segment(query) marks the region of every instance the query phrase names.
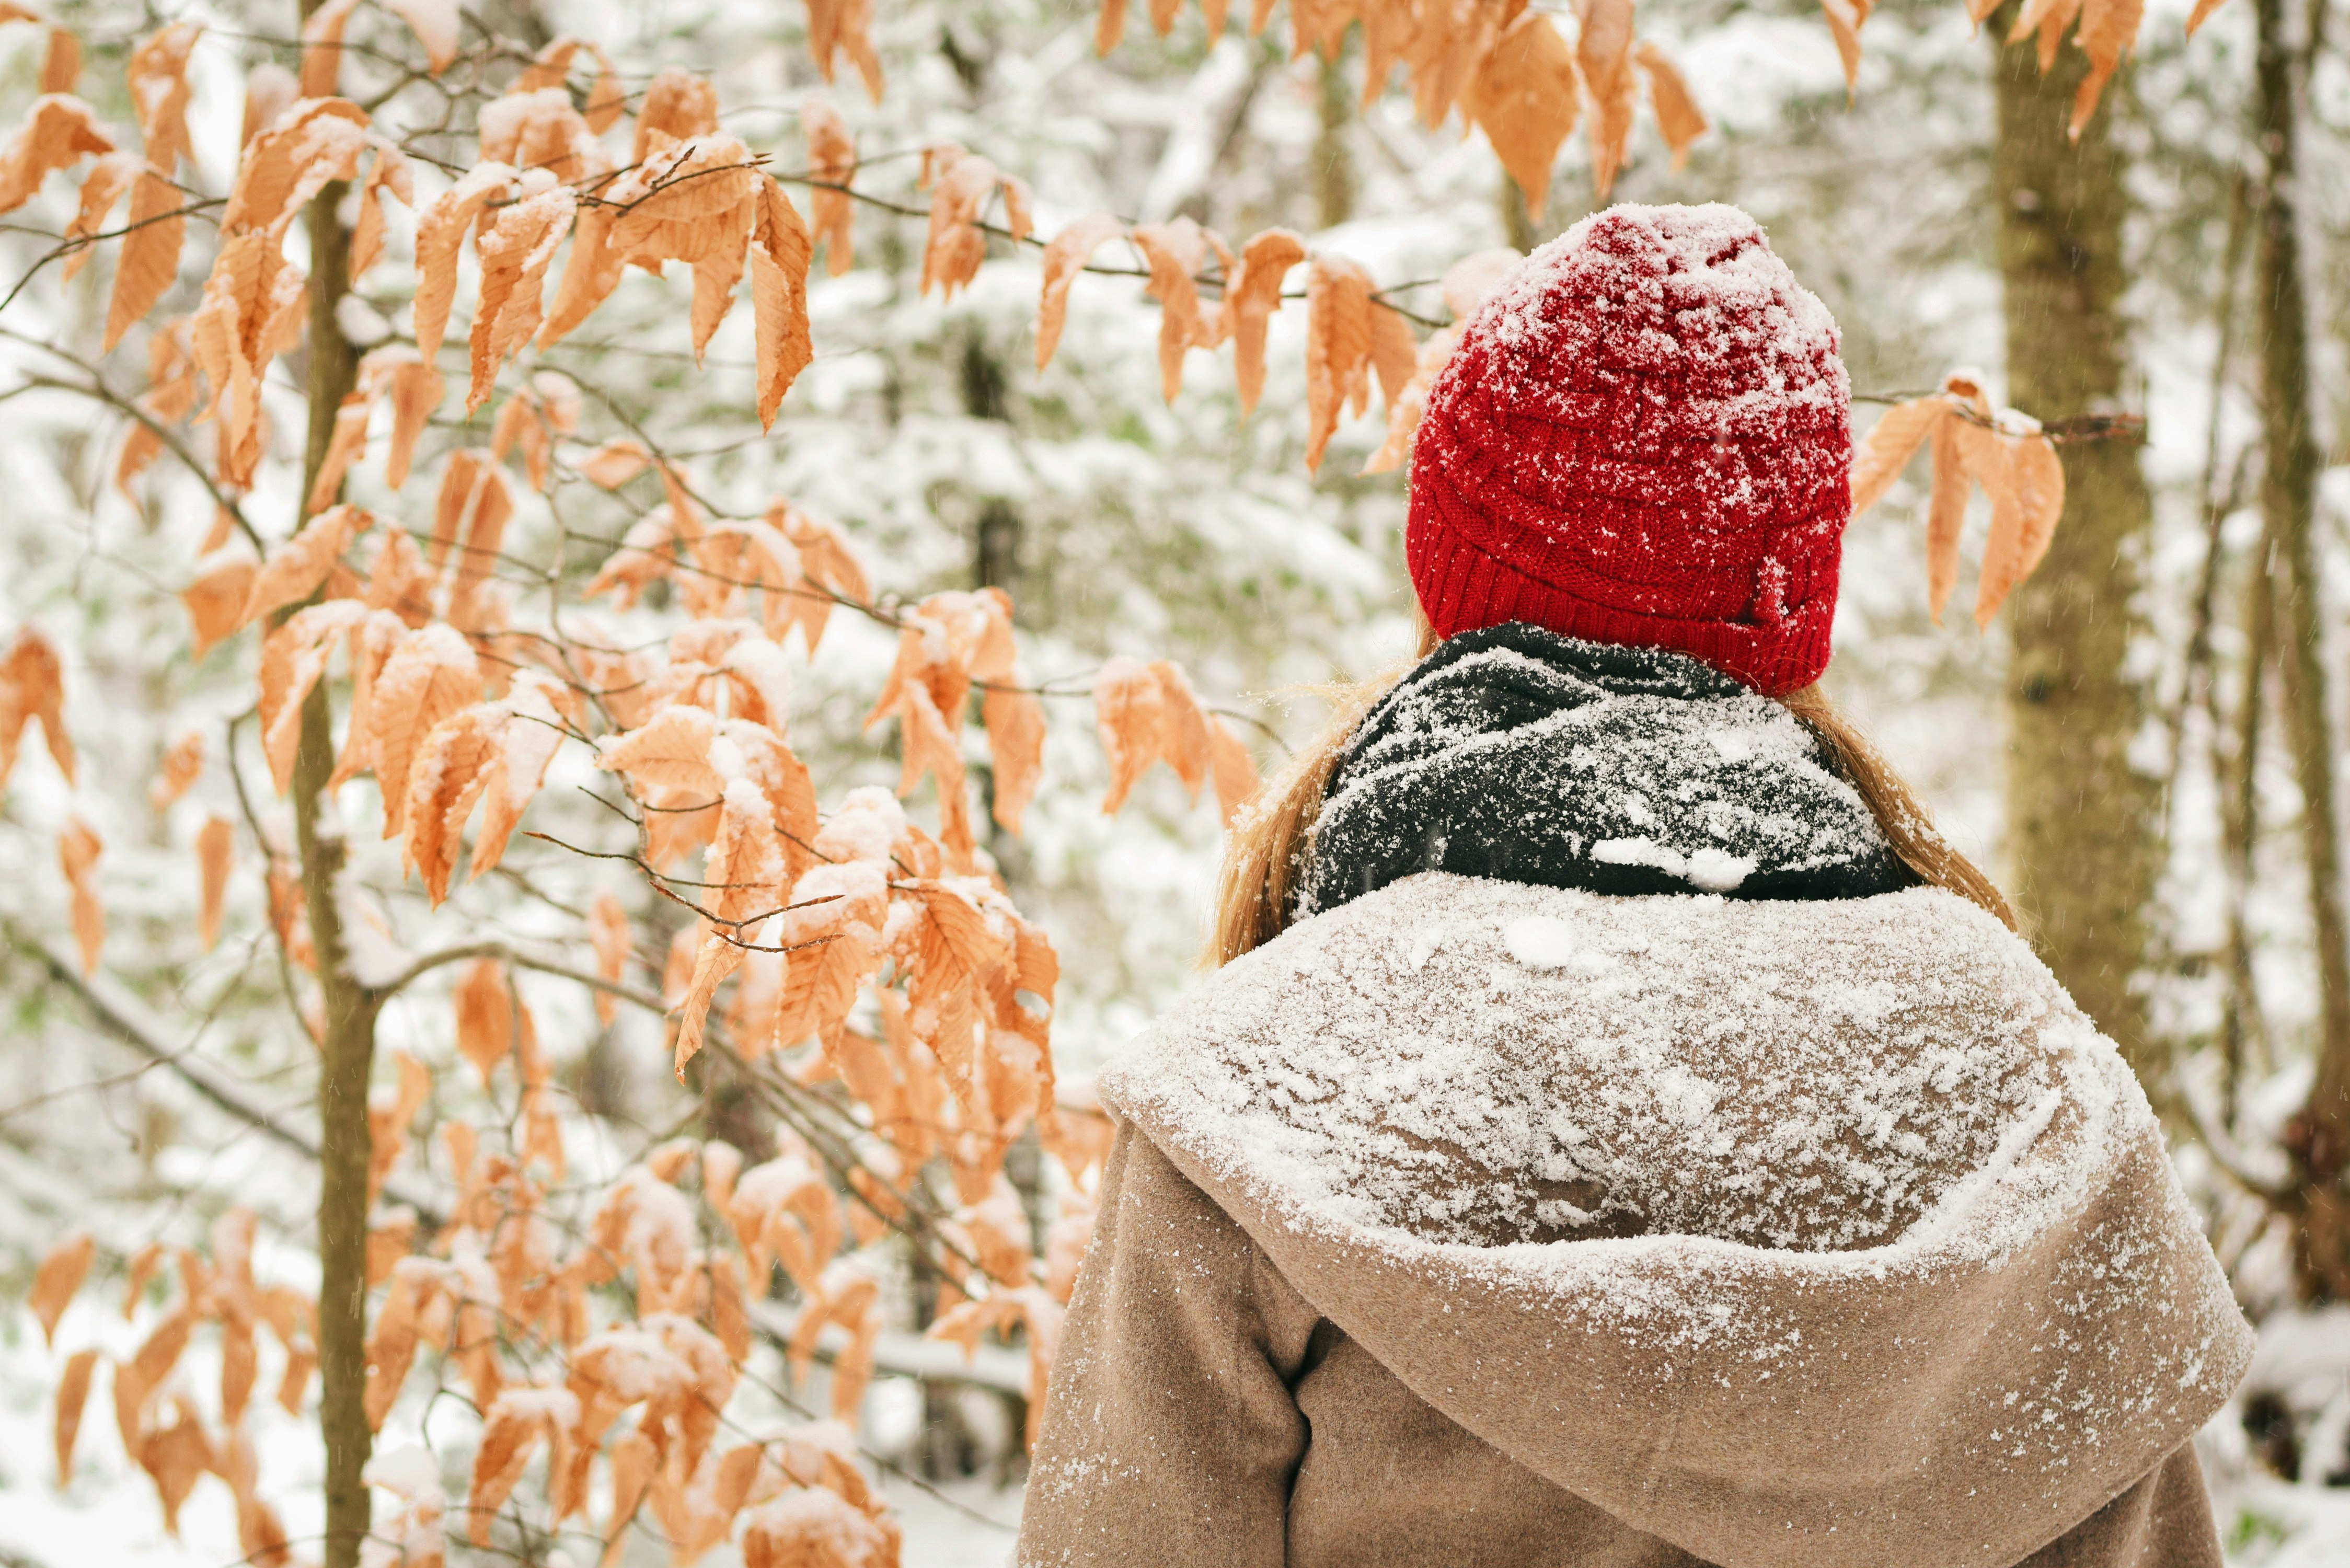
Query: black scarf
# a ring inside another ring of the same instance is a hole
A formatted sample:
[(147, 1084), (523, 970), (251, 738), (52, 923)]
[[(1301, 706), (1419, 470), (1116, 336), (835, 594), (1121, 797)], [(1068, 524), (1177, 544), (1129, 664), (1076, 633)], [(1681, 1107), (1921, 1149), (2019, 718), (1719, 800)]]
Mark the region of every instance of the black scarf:
[(1616, 894), (1710, 892), (1748, 899), (1848, 898), (1892, 891), (1918, 880), (1895, 855), (1864, 802), (1835, 771), (1817, 741), (1787, 710), (1686, 654), (1577, 641), (1516, 621), (1450, 638), (1371, 709), (1346, 746), (1326, 787), (1297, 888), (1294, 914), (1302, 919), (1425, 869)]

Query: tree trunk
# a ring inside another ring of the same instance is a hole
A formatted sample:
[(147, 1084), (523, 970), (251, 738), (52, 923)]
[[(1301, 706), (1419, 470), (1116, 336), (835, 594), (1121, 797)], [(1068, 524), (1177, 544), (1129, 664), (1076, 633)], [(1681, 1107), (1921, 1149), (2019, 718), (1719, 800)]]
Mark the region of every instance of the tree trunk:
[(1320, 59), (1318, 110), (1321, 128), (1313, 152), (1317, 226), (1326, 229), (1346, 223), (1352, 217), (1357, 195), (1356, 173), (1347, 135), (1355, 111), (1341, 57)]
[[(2065, 511), (2043, 565), (2013, 596), (2007, 787), (2012, 889), (2042, 957), (2144, 1078), (2162, 1077), (2147, 1035), (2144, 1004), (2132, 983), (2145, 959), (2160, 846), (2158, 782), (2133, 766), (2127, 753), (2145, 716), (2147, 696), (2125, 671), (2128, 647), (2140, 626), (2132, 607), (2151, 516), (2150, 496), (2132, 446), (2096, 441), (2064, 448)], [(2106, 134), (2122, 84), (2108, 85), (2104, 106), (2074, 147), (2064, 130), (2075, 88), (2087, 68), (2084, 51), (2067, 47), (2044, 78), (2028, 47), (1999, 48), (2017, 8), (2009, 4), (1992, 20), (1998, 122), (1991, 185), (2004, 293), (2009, 398), (2043, 420), (2119, 408), (2126, 388), (2125, 160)]]
[(2320, 1062), (2310, 1100), (2287, 1132), (2301, 1206), (2296, 1260), (2303, 1290), (2314, 1301), (2350, 1299), (2350, 1196), (2341, 1179), (2350, 1158), (2350, 932), (2346, 932), (2314, 532), (2316, 483), (2322, 463), (2311, 421), (2307, 306), (2298, 246), (2296, 166), (2301, 67), (2281, 0), (2256, 0), (2256, 124), (2264, 166), (2258, 265), (2264, 467), (2261, 500), (2272, 554), (2284, 718), (2300, 790), (2321, 1002)]
[[(370, 1526), (370, 1497), (361, 1475), (370, 1454), (371, 1434), (363, 1411), (366, 1374), (366, 1251), (371, 1141), (367, 1106), (378, 999), (349, 977), (337, 898), (345, 845), (324, 793), (335, 759), (327, 685), (320, 680), (306, 697), (292, 791), (302, 883), (326, 1020), (318, 1083), (322, 1158), (318, 1216), (320, 1421), (326, 1453), (326, 1568), (355, 1568)], [(306, 213), (311, 246), (306, 389), (309, 416), (302, 493), (305, 503), (325, 457), (339, 402), (357, 385), (357, 351), (340, 329), (336, 307), (348, 290), (349, 234), (337, 212), (349, 187), (335, 182), (319, 192)], [(317, 0), (302, 0), (306, 17)]]

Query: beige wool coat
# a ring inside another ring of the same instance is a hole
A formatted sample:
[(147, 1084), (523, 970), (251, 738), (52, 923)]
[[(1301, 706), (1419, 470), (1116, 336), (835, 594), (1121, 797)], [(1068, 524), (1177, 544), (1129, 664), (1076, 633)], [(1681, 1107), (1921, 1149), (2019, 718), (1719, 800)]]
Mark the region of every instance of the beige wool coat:
[(1935, 888), (1821, 903), (1602, 895), (1425, 873), (1307, 920), (1221, 971), (1102, 1076), (1101, 1096), (1123, 1124), (1103, 1182), (1098, 1226), (1058, 1349), (1015, 1562), (1024, 1564), (1519, 1568), (2201, 1568), (2221, 1561), (2190, 1438), (2242, 1375), (2251, 1337), (2176, 1181), (2137, 1083), (2025, 945), (1975, 907)]

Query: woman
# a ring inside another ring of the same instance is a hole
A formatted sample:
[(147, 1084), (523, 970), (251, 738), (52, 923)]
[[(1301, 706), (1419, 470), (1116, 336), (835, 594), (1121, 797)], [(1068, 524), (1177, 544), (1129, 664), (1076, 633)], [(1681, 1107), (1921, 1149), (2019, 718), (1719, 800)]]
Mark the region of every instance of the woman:
[(1023, 1563), (1915, 1568), (2218, 1564), (2214, 1528), (2190, 1440), (2243, 1371), (2250, 1337), (2174, 1178), (2139, 1085), (2022, 940), (2004, 902), (1819, 697), (1849, 501), (1849, 393), (1832, 321), (1736, 209), (1614, 207), (1522, 263), (1477, 315), (1431, 395), (1416, 446), (1407, 554), (1431, 632), (1414, 668), (1302, 756), (1230, 846), (1217, 929), (1222, 970), (1100, 1081), (1121, 1127), (1052, 1384), (1016, 1560)]

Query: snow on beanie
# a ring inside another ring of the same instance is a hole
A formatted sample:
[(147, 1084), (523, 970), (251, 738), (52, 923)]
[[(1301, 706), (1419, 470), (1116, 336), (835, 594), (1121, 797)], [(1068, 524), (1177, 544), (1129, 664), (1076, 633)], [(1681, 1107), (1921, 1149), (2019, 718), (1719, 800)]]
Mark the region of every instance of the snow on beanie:
[(1478, 310), (1430, 392), (1414, 451), (1406, 556), (1420, 602), (1440, 636), (1520, 619), (1591, 642), (1684, 650), (1769, 696), (1814, 680), (1826, 665), (1849, 493), (1849, 388), (1832, 317), (1771, 251), (1759, 225), (1737, 207), (1620, 204), (1586, 219), (1518, 265)]

